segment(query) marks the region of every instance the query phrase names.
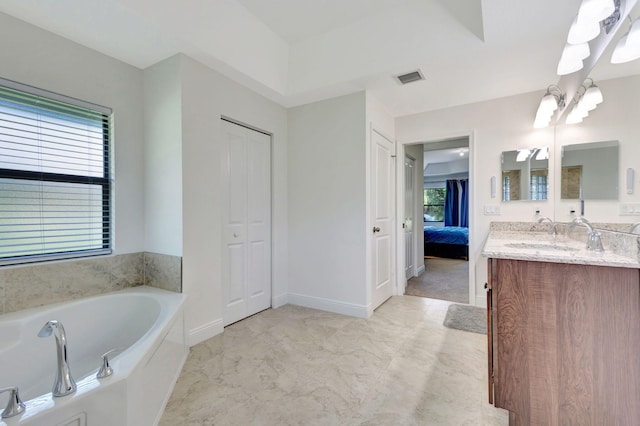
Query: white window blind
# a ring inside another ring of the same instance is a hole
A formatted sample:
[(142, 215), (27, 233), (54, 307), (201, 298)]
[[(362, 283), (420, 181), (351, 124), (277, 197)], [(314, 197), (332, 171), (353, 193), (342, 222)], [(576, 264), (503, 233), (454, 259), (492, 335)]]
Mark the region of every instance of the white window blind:
[(0, 265), (111, 253), (110, 138), (112, 123), (112, 115), (109, 109), (5, 80), (0, 79)]

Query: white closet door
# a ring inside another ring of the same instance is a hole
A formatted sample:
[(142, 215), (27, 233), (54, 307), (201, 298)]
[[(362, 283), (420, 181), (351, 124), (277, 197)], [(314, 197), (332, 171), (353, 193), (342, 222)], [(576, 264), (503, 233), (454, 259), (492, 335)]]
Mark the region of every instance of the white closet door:
[(223, 227), (223, 276), (224, 326), (254, 314), (271, 306), (271, 209), (270, 136), (223, 120), (224, 135), (227, 151), (226, 174), (226, 205)]

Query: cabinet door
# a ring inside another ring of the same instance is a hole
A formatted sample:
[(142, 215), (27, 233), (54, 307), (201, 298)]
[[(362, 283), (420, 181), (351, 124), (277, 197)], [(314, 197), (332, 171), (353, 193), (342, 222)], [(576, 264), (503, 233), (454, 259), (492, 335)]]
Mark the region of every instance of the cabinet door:
[(640, 291), (638, 270), (619, 268), (499, 259), (494, 261), (490, 270), (497, 281), (493, 283), (494, 357), (494, 401), (496, 406), (511, 411), (518, 424), (562, 425), (569, 424), (636, 424), (640, 414), (640, 370), (637, 360), (637, 349), (640, 345)]
[(493, 347), (494, 343), (493, 334), (493, 296), (492, 298), (493, 290), (493, 284), (495, 281), (492, 275), (492, 263), (493, 259), (488, 259), (488, 281), (485, 285), (487, 292), (486, 296), (487, 310), (487, 330), (488, 352), (488, 400), (490, 404), (493, 404), (494, 387), (494, 364)]

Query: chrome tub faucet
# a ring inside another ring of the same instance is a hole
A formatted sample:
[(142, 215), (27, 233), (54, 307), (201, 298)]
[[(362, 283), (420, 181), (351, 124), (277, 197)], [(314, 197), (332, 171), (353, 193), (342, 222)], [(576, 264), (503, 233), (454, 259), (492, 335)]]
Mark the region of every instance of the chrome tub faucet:
[(57, 367), (56, 376), (52, 391), (53, 397), (61, 397), (74, 393), (78, 387), (71, 375), (68, 359), (67, 348), (67, 340), (65, 330), (61, 322), (54, 320), (49, 320), (42, 328), (38, 334), (38, 337), (47, 337), (54, 333), (56, 339), (57, 357)]

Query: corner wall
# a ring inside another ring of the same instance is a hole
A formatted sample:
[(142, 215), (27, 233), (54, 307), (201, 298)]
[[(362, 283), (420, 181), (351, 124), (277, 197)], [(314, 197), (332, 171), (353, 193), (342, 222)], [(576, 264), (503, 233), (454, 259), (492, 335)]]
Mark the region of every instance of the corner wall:
[(289, 109), (289, 147), (288, 152), (289, 186), (289, 303), (355, 316), (367, 316), (366, 243), (366, 181), (365, 170), (366, 128), (365, 93), (361, 92)]

